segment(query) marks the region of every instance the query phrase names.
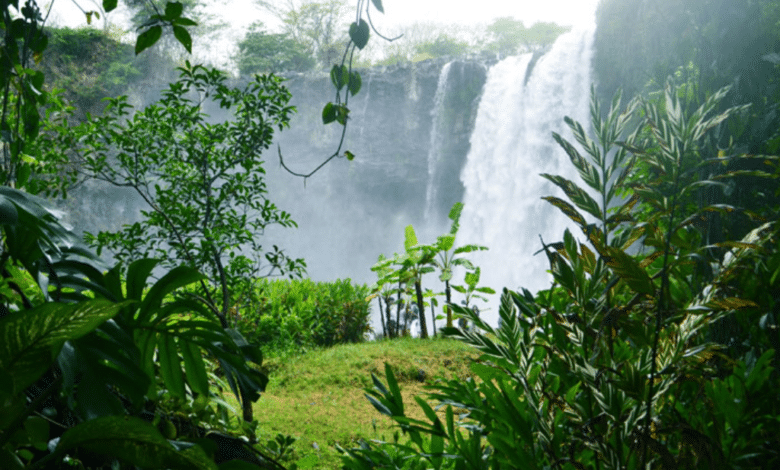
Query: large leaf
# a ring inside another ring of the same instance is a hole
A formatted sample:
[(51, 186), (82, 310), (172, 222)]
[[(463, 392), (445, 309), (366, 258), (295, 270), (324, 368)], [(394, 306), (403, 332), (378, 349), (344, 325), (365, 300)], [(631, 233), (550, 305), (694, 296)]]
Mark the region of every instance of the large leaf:
[(191, 470), (216, 470), (217, 466), (210, 460), (199, 446), (180, 443), (184, 450), (179, 451), (150, 423), (134, 417), (126, 416), (109, 416), (84, 422), (64, 433), (58, 442), (55, 452), (62, 454), (70, 450), (80, 448), (102, 455), (115, 458), (143, 468), (161, 468)]
[(13, 313), (0, 319), (0, 372), (10, 380), (11, 384), (8, 390), (13, 394), (18, 393), (34, 382), (50, 367), (65, 342), (85, 335), (116, 314), (124, 305), (101, 300), (92, 300), (73, 304), (62, 304), (48, 303), (27, 311)]
[(135, 54), (137, 55), (144, 50), (150, 47), (156, 43), (160, 38), (162, 34), (162, 27), (158, 25), (157, 26), (153, 26), (148, 29), (140, 34), (137, 38), (135, 48)]
[(139, 321), (150, 317), (160, 307), (165, 296), (179, 288), (197, 282), (205, 277), (195, 269), (185, 266), (178, 266), (170, 271), (166, 274), (150, 288), (143, 300), (140, 307)]
[(408, 225), (405, 229), (405, 235), (404, 246), (406, 251), (409, 252), (414, 246), (418, 245), (418, 240), (416, 236), (415, 231), (412, 225)]

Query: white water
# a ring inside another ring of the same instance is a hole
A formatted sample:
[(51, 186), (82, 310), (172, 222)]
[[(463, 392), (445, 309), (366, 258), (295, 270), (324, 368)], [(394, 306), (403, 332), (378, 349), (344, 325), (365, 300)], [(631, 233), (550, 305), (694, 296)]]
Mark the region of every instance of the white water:
[(433, 222), (432, 218), (435, 213), (434, 205), (437, 194), (437, 190), (435, 182), (436, 171), (439, 161), (442, 157), (442, 147), (443, 145), (441, 128), (444, 120), (443, 109), (446, 94), (448, 90), (448, 79), (450, 72), (452, 62), (448, 62), (443, 67), (439, 75), (436, 92), (434, 98), (434, 105), (431, 110), (432, 122), (428, 155), (428, 183), (426, 193), (426, 202), (424, 216), (426, 221)]
[[(475, 243), (488, 246), (490, 251), (480, 253), (474, 260), (482, 269), (481, 284), (491, 286), (498, 292), (504, 287), (515, 289), (523, 287), (533, 291), (550, 287), (547, 259), (543, 254), (533, 255), (541, 249), (540, 234), (547, 243), (561, 240), (568, 219), (557, 209), (540, 198), (549, 195), (563, 197), (558, 189), (541, 177), (540, 173), (560, 174), (577, 182), (576, 172), (565, 153), (552, 139), (551, 132), (555, 131), (572, 142), (573, 137), (562, 119), (568, 115), (586, 126), (589, 121), (589, 94), (594, 26), (571, 31), (558, 39), (550, 51), (538, 60), (533, 68), (528, 82), (524, 84), (531, 54), (508, 58), (490, 68), (471, 139), (471, 149), (461, 176), (465, 189), (459, 243)], [(488, 321), (495, 324), (497, 313), (493, 307), (487, 315)], [(576, 237), (579, 231), (571, 230)]]

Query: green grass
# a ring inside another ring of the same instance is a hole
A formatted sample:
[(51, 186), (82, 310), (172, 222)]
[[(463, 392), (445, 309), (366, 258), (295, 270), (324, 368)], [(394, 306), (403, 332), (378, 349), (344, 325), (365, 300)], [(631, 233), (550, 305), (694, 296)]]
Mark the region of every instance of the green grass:
[(424, 392), (423, 385), (432, 383), (438, 378), (465, 378), (471, 376), (469, 364), (477, 355), (472, 348), (454, 340), (437, 339), (425, 340), (407, 338), (357, 344), (341, 345), (326, 349), (309, 351), (302, 354), (267, 358), (266, 363), (270, 381), (266, 391), (254, 407), (255, 419), (259, 421), (258, 434), (262, 443), (272, 439), (280, 433), (298, 438), (293, 447), (293, 455), (284, 461), (292, 462), (312, 454), (318, 457), (317, 469), (340, 469), (340, 454), (333, 445), (351, 448), (360, 439), (391, 439), (396, 429), (389, 418), (379, 414), (364, 396), (364, 388), (372, 387), (371, 372), (384, 379), (384, 362), (393, 367), (405, 398), (404, 402), (409, 404), (411, 416), (422, 419), (424, 415), (413, 401), (413, 396)]

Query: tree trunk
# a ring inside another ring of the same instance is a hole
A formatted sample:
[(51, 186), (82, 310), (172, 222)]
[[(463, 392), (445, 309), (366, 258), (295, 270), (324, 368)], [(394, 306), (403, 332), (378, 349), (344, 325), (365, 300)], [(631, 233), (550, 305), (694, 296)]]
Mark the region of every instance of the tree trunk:
[(453, 328), (453, 323), (452, 312), (450, 307), (451, 297), (451, 291), (448, 279), (445, 283), (446, 308), (447, 309), (446, 314), (446, 324), (447, 328)]
[(387, 330), (385, 322), (384, 317), (383, 307), (381, 299), (381, 295), (377, 295), (377, 301), (379, 304), (379, 314), (381, 322), (382, 330), (384, 339), (385, 338), (387, 338)]
[(399, 283), (397, 297), (397, 301), (396, 324), (396, 337), (400, 337), (402, 332), (401, 329), (400, 317), (403, 306), (402, 297), (402, 281), (399, 280)]
[(435, 322), (435, 314), (434, 307), (433, 298), (431, 298), (431, 310), (432, 322), (432, 326), (433, 336), (436, 337), (437, 333)]
[(415, 281), (415, 286), (418, 308), (419, 316), (421, 331), (420, 337), (423, 339), (427, 339), (429, 337), (426, 324), (423, 297), (421, 286), (421, 282), (419, 279)]
[(392, 325), (392, 319), (390, 303), (391, 297), (390, 295), (385, 296), (385, 314), (387, 319), (386, 322), (388, 330), (388, 334), (390, 338), (395, 337), (395, 332)]

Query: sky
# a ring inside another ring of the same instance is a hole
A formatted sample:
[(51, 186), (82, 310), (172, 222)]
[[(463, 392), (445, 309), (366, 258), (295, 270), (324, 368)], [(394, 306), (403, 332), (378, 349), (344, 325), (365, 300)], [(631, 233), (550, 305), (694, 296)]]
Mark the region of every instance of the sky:
[[(389, 27), (420, 22), (434, 22), (444, 24), (454, 23), (463, 25), (487, 23), (498, 17), (510, 16), (521, 20), (528, 26), (539, 21), (546, 21), (566, 25), (576, 25), (588, 21), (592, 16), (597, 0), (481, 0), (462, 3), (449, 0), (383, 0), (385, 15), (372, 11), (372, 17), (376, 25), (385, 25)], [(221, 16), (232, 23), (243, 27), (258, 19), (268, 22), (274, 21), (258, 8), (253, 0), (223, 0), (216, 2)], [(55, 0), (52, 18), (57, 24), (75, 27), (85, 24), (83, 13), (74, 5), (75, 1), (86, 11), (94, 9), (91, 0)], [(121, 10), (110, 13), (109, 18), (119, 20), (123, 15)]]

